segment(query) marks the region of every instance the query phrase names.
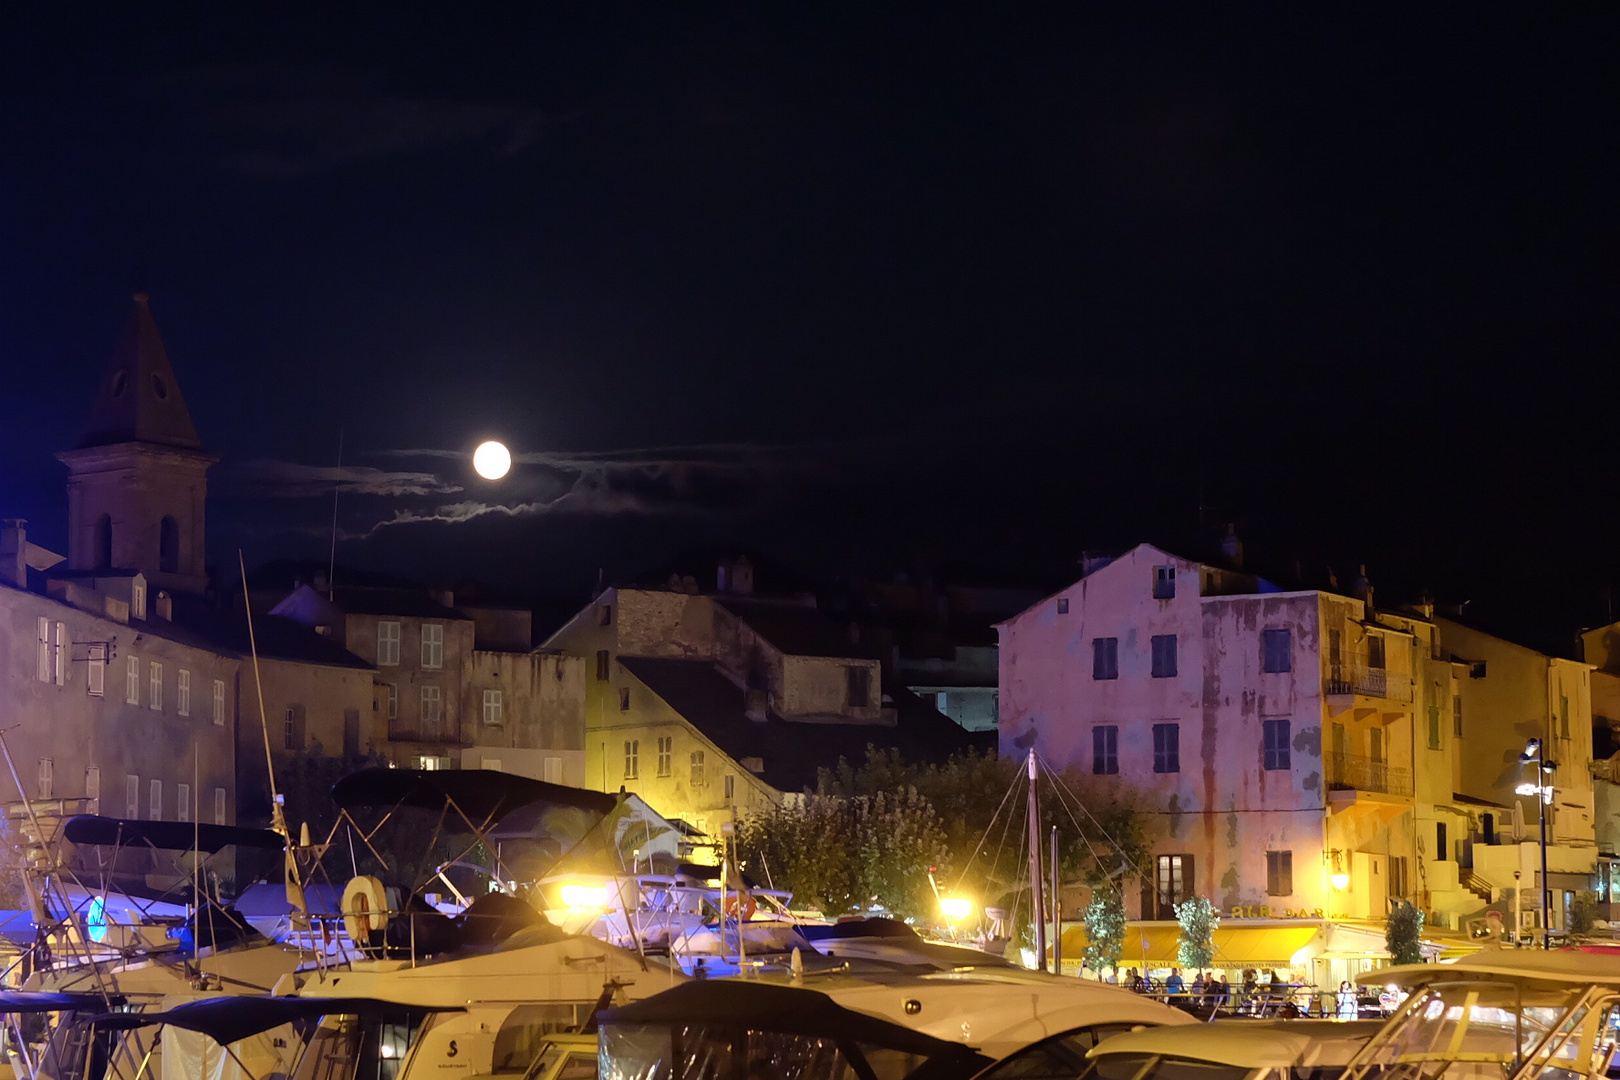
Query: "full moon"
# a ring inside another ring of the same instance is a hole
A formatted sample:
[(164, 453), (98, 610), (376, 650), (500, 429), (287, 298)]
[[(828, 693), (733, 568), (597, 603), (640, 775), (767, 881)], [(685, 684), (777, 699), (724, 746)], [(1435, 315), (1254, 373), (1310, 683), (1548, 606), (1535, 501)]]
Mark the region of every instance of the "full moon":
[(487, 441), (478, 446), (473, 455), (474, 470), (483, 478), (491, 480), (501, 479), (509, 472), (511, 464), (511, 455), (507, 448), (499, 441)]

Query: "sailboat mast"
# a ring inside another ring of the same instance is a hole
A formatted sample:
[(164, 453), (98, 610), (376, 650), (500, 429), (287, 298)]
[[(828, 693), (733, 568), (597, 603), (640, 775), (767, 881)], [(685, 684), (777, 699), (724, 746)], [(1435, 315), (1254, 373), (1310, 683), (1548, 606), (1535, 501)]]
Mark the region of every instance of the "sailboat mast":
[(1028, 791), (1029, 869), (1031, 888), (1032, 917), (1035, 933), (1035, 947), (1038, 970), (1046, 971), (1046, 934), (1041, 837), (1038, 792), (1038, 771), (1035, 753), (1031, 748), (1027, 761), (1029, 785)]

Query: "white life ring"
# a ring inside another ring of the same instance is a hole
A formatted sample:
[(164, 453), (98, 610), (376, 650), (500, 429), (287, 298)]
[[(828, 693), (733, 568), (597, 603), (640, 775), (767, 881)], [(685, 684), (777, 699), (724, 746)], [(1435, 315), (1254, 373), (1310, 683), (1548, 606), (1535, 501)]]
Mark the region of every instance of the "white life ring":
[(385, 929), (388, 919), (388, 906), (384, 886), (376, 876), (360, 875), (351, 879), (345, 887), (342, 897), (341, 906), (345, 931), (356, 945), (364, 946), (370, 943), (371, 935)]

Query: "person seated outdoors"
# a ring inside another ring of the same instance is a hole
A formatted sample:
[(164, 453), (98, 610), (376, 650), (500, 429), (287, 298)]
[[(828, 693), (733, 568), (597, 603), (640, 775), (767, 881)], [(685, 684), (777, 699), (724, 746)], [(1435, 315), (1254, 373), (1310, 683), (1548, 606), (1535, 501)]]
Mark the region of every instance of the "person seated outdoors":
[(1172, 967), (1170, 975), (1165, 982), (1164, 987), (1167, 994), (1180, 996), (1185, 993), (1186, 987), (1179, 968)]

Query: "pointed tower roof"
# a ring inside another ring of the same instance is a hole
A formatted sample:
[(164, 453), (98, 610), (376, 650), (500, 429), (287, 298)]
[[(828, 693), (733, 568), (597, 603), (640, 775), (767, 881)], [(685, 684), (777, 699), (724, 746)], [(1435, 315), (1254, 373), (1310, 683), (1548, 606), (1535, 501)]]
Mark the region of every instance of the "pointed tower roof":
[(135, 294), (133, 311), (114, 359), (102, 378), (79, 449), (130, 442), (138, 442), (198, 451), (202, 447), (149, 308), (148, 295), (141, 291)]

